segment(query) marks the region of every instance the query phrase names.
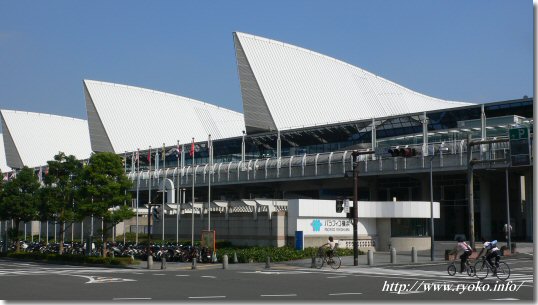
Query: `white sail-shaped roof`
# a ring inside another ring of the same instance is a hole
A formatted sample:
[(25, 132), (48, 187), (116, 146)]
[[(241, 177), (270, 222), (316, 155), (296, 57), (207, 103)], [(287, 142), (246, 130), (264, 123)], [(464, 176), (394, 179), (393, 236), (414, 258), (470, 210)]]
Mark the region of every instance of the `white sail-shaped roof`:
[(467, 103), (442, 100), (418, 93), (352, 65), (312, 51), (277, 41), (242, 33), (234, 33), (234, 40), (242, 93), (246, 128), (248, 132), (275, 130), (281, 130), (383, 117), (471, 105)]
[(47, 114), (20, 111), (4, 110), (0, 110), (3, 132), (3, 140), (5, 148), (5, 154), (6, 162), (9, 167), (18, 169), (24, 166), (35, 167), (47, 165), (47, 161), (53, 160), (54, 156), (60, 152), (70, 155), (74, 155), (78, 159), (86, 159), (90, 157), (91, 151), (88, 124), (86, 120)]
[(240, 136), (245, 129), (243, 115), (237, 112), (188, 98), (158, 91), (111, 83), (88, 80), (84, 80), (84, 84), (92, 150), (97, 151), (106, 151), (118, 153), (151, 147), (161, 147), (164, 142), (168, 146), (175, 145), (178, 140), (182, 143), (189, 143), (193, 137), (198, 141), (205, 141), (210, 133), (212, 140)]
[(4, 142), (2, 133), (1, 135), (0, 133), (0, 169), (2, 173), (10, 172), (11, 170), (11, 169), (7, 164), (5, 154)]

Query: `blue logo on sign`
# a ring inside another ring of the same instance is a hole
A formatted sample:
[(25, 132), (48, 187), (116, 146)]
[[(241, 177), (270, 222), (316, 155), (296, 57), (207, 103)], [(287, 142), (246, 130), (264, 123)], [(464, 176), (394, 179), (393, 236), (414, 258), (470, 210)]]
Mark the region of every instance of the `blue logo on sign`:
[(314, 219), (311, 224), (313, 228), (314, 232), (319, 232), (322, 225), (321, 221), (318, 219)]

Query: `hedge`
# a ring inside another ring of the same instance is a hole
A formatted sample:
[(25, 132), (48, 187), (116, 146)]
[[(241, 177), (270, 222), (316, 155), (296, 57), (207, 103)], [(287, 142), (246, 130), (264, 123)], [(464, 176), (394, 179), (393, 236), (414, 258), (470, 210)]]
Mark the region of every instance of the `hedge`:
[[(268, 256), (273, 262), (277, 262), (301, 259), (310, 258), (316, 254), (317, 255), (318, 247), (306, 248), (303, 250), (296, 250), (291, 247), (250, 247), (248, 248), (217, 248), (216, 255), (218, 261), (222, 261), (222, 257), (226, 254), (230, 262), (233, 262), (234, 252), (237, 256), (238, 263), (259, 262), (265, 262)], [(353, 249), (338, 249), (338, 255), (343, 256), (349, 256), (353, 255)], [(359, 250), (359, 254), (363, 254), (365, 253)]]
[(47, 254), (36, 252), (14, 252), (6, 254), (8, 258), (24, 259), (29, 259), (50, 262), (66, 263), (89, 264), (114, 265), (128, 265), (133, 263), (130, 257), (105, 257), (87, 256), (67, 254), (62, 255), (56, 254)]

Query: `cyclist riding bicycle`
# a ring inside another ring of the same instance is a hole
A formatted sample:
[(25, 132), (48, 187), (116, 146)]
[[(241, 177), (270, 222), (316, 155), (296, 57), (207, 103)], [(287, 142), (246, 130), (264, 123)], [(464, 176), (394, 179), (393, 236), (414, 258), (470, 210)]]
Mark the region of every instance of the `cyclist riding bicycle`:
[(335, 242), (332, 236), (329, 236), (328, 240), (329, 241), (320, 247), (326, 247), (328, 248), (327, 252), (327, 256), (331, 259), (333, 255), (335, 249), (337, 245), (337, 242)]
[(463, 253), (459, 256), (461, 260), (460, 268), (460, 272), (458, 273), (462, 274), (465, 269), (466, 271), (465, 264), (469, 257), (472, 253), (472, 248), (465, 242), (461, 236), (458, 236), (457, 241), (458, 242), (454, 251), (457, 254), (461, 252), (459, 251), (463, 251)]
[[(495, 268), (493, 271), (494, 274), (496, 274), (496, 270), (499, 266), (500, 255), (500, 251), (498, 247), (497, 246), (497, 240), (490, 241), (486, 241), (486, 238), (481, 238), (484, 242), (484, 246), (482, 250), (480, 252), (478, 256), (479, 257), (481, 256), (484, 251), (486, 251), (486, 259), (491, 266)], [(495, 264), (491, 263), (493, 258), (495, 259)]]

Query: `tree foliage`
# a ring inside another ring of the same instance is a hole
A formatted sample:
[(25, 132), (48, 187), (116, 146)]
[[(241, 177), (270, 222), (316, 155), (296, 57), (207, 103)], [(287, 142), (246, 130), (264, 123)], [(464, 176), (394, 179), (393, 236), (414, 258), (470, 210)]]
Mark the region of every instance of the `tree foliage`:
[[(5, 183), (0, 202), (0, 218), (5, 219), (13, 219), (16, 228), (19, 228), (20, 223), (34, 220), (38, 218), (38, 206), (39, 202), (38, 197), (38, 193), (40, 185), (38, 179), (33, 170), (25, 166), (17, 173), (16, 177), (6, 183)], [(17, 250), (19, 250), (19, 245), (18, 234), (15, 239)]]
[[(105, 224), (105, 232), (123, 220), (133, 217), (136, 214), (124, 203), (130, 201), (130, 195), (128, 191), (132, 185), (131, 181), (125, 175), (121, 157), (113, 153), (95, 153), (90, 157), (89, 164), (83, 168), (81, 175), (80, 186), (78, 194), (79, 210), (83, 215), (91, 215), (102, 218)], [(106, 233), (103, 241), (106, 246)]]
[(71, 225), (76, 220), (80, 220), (85, 216), (80, 213), (77, 213), (77, 209), (75, 205), (75, 195), (81, 180), (82, 163), (72, 155), (66, 156), (62, 151), (58, 154), (54, 156), (54, 160), (48, 161), (48, 172), (44, 179), (44, 185), (40, 192), (41, 196), (40, 214), (47, 219), (52, 219), (60, 224), (60, 254), (63, 250), (65, 226), (67, 224)]

